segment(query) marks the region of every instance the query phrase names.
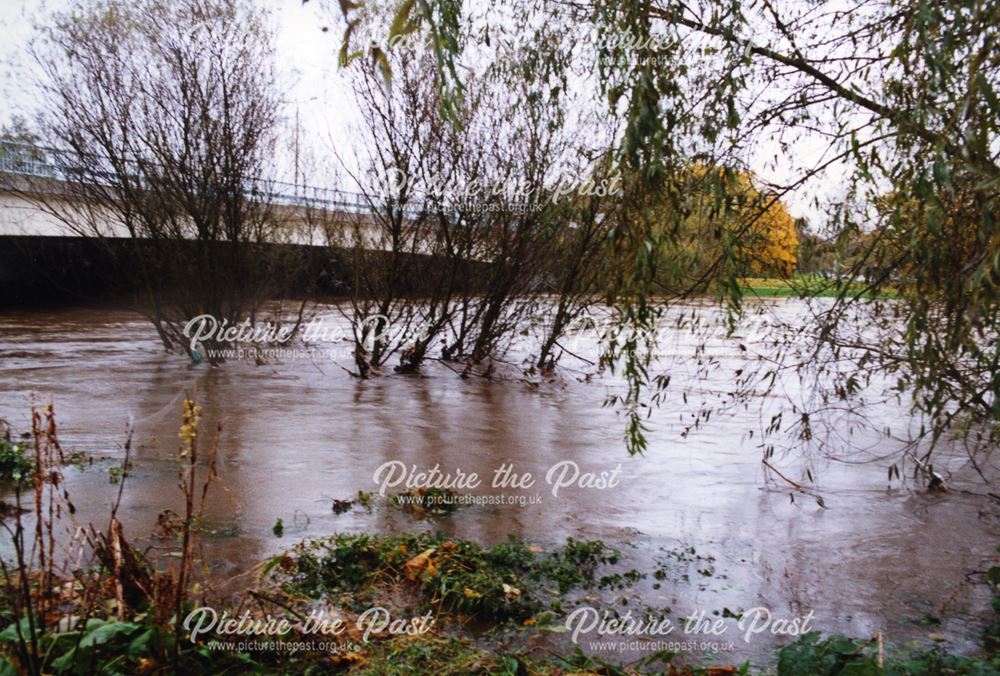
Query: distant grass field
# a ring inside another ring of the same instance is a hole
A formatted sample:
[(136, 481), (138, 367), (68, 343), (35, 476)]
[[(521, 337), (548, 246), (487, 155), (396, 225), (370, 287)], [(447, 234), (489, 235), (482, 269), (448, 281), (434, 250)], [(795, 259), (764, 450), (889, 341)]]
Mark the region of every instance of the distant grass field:
[[(745, 277), (740, 281), (747, 295), (763, 297), (834, 297), (838, 294), (837, 280), (825, 278), (818, 275), (797, 275), (788, 279), (760, 277)], [(885, 292), (882, 297), (891, 297), (891, 292)], [(862, 291), (862, 286), (858, 283), (856, 291)]]

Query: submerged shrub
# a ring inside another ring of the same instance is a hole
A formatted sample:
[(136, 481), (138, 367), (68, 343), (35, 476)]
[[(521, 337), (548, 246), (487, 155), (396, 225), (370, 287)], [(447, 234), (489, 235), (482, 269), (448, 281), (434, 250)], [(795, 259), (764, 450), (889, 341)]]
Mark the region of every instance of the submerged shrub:
[(905, 656), (888, 656), (880, 667), (878, 660), (877, 645), (875, 639), (854, 639), (837, 634), (822, 639), (820, 632), (810, 632), (779, 651), (777, 668), (778, 676), (799, 676), (803, 674), (811, 674), (817, 676), (912, 676), (956, 674), (986, 676), (1000, 673), (1000, 656), (971, 657), (948, 655), (936, 649)]
[(23, 444), (0, 438), (0, 479), (9, 480), (20, 482), (30, 475), (33, 470), (33, 461), (27, 454), (27, 450)]

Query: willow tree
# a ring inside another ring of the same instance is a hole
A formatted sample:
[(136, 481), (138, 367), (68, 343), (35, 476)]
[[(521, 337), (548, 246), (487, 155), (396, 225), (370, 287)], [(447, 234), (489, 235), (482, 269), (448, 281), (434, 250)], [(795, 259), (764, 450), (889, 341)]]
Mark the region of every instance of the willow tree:
[[(272, 40), (265, 14), (237, 0), (182, 0), (175, 2), (105, 0), (77, 3), (54, 14), (42, 28), (31, 49), (41, 71), (38, 87), (41, 108), (38, 127), (57, 172), (54, 182), (26, 186), (25, 197), (65, 224), (70, 232), (102, 242), (125, 265), (137, 308), (151, 319), (166, 349), (187, 351), (190, 340), (183, 330), (189, 319), (205, 314), (232, 324), (256, 317), (261, 303), (280, 294), (280, 282), (271, 274), (277, 267), (265, 245), (279, 236), (267, 178), (271, 173), (280, 108)], [(210, 361), (224, 359), (217, 350), (225, 341), (205, 340)]]
[[(921, 0), (781, 3), (714, 0), (693, 4), (669, 0), (594, 0), (572, 3), (500, 1), (486, 11), (464, 12), (458, 0), (395, 3), (395, 19), (384, 27), (389, 38), (418, 35), (436, 56), (446, 111), (463, 95), (456, 69), (507, 42), (523, 39), (510, 26), (551, 26), (570, 58), (553, 59), (543, 82), (558, 93), (567, 72), (591, 82), (608, 114), (622, 121), (616, 156), (621, 168), (638, 178), (626, 199), (639, 200), (650, 190), (662, 198), (668, 223), (635, 216), (616, 226), (608, 254), (620, 257), (625, 274), (618, 275), (611, 293), (626, 326), (648, 328), (661, 307), (652, 297), (663, 247), (677, 246), (684, 232), (686, 196), (675, 176), (691, 160), (713, 167), (745, 168), (757, 156), (777, 179), (759, 189), (773, 200), (814, 191), (816, 210), (826, 212), (830, 239), (845, 231), (865, 234), (836, 285), (836, 302), (817, 315), (813, 356), (837, 360), (848, 350), (863, 372), (898, 375), (900, 390), (908, 393), (932, 440), (961, 422), (982, 443), (996, 444), (1000, 419), (1000, 236), (997, 225), (1000, 141), (1000, 50), (997, 45), (1000, 5), (996, 0)], [(769, 213), (766, 199), (759, 209), (737, 215), (743, 226), (725, 234), (717, 261), (707, 269), (735, 321), (743, 304), (737, 271), (740, 238)], [(609, 348), (631, 383), (621, 401), (631, 410), (630, 450), (641, 450), (642, 389), (648, 384), (648, 343), (631, 338)], [(366, 5), (340, 3), (347, 23), (343, 54), (355, 53), (356, 28), (367, 20)], [(715, 181), (711, 187), (723, 206), (740, 191), (737, 181)], [(847, 317), (864, 313), (865, 337), (851, 334)], [(857, 388), (845, 381), (835, 389), (846, 398)], [(384, 55), (376, 48), (363, 53), (380, 62)], [(870, 301), (891, 293), (893, 302)], [(926, 462), (933, 443), (916, 462)]]

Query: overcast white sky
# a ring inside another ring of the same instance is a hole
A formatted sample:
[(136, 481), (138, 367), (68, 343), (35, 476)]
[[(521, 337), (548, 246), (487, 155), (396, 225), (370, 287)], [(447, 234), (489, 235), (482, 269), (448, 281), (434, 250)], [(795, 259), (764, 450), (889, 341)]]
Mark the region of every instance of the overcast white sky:
[[(299, 112), (304, 145), (313, 144), (319, 161), (318, 173), (310, 173), (309, 184), (328, 184), (331, 180), (323, 170), (333, 168), (336, 162), (330, 148), (335, 148), (343, 158), (351, 155), (350, 127), (357, 114), (350, 90), (336, 63), (341, 32), (339, 27), (331, 23), (336, 4), (325, 5), (318, 0), (303, 5), (301, 0), (257, 0), (271, 10), (276, 23), (278, 59), (287, 91), (289, 124)], [(7, 124), (14, 115), (32, 118), (35, 98), (32, 88), (33, 65), (26, 51), (32, 36), (34, 23), (41, 17), (64, 4), (62, 0), (0, 0), (0, 124)], [(807, 136), (794, 142), (788, 153), (774, 162), (772, 148), (766, 147), (749, 161), (753, 169), (765, 179), (784, 180), (793, 173), (792, 163), (807, 163), (817, 159), (824, 144)], [(815, 196), (836, 197), (840, 188), (836, 170), (826, 180), (809, 185), (786, 200), (794, 216), (806, 215), (814, 222), (822, 221), (821, 213), (812, 203)], [(330, 30), (324, 34), (322, 27), (330, 25)]]
[[(258, 0), (271, 10), (276, 23), (277, 51), (284, 84), (287, 88), (288, 118), (291, 126), (297, 109), (304, 134), (312, 134), (314, 143), (327, 145), (348, 134), (349, 119), (356, 113), (349, 90), (339, 71), (336, 60), (340, 34), (336, 29), (324, 34), (321, 28), (329, 23), (328, 11), (315, 2), (303, 5), (301, 0)], [(33, 115), (35, 95), (32, 88), (34, 65), (27, 51), (37, 20), (66, 4), (60, 0), (0, 0), (0, 124), (7, 124), (15, 114), (30, 119)]]

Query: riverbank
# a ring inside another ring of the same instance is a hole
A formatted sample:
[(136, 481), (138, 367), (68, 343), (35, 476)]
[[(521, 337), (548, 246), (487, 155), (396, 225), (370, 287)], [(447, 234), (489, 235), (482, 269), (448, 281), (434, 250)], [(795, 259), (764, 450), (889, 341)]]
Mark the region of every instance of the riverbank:
[[(838, 279), (831, 277), (815, 274), (799, 274), (785, 279), (774, 277), (770, 278), (746, 277), (740, 279), (740, 284), (746, 296), (764, 298), (834, 298), (839, 296), (842, 290)], [(871, 298), (871, 293), (861, 283), (854, 283), (849, 288), (849, 293), (859, 295), (863, 298)], [(892, 297), (891, 292), (884, 290), (880, 292), (880, 297)]]
[[(984, 633), (982, 654), (958, 657), (938, 648), (922, 648), (888, 642), (881, 633), (868, 637), (824, 636), (809, 626), (809, 618), (776, 618), (755, 610), (708, 617), (671, 617), (670, 609), (655, 611), (636, 602), (595, 607), (595, 595), (626, 590), (640, 572), (612, 573), (620, 554), (600, 541), (572, 541), (548, 551), (515, 538), (491, 547), (426, 532), (393, 536), (345, 534), (305, 542), (259, 565), (243, 591), (223, 601), (202, 590), (183, 609), (179, 631), (170, 609), (158, 608), (155, 595), (93, 597), (101, 578), (134, 590), (142, 579), (151, 589), (164, 579), (154, 568), (127, 567), (115, 577), (99, 569), (86, 576), (59, 581), (60, 598), (44, 620), (30, 621), (8, 591), (0, 608), (6, 627), (0, 634), (0, 673), (100, 673), (273, 674), (347, 673), (361, 675), (412, 674), (532, 676), (671, 674), (775, 674), (782, 676), (857, 674), (992, 674), (1000, 670), (996, 620)], [(726, 663), (713, 656), (713, 646), (733, 640), (749, 641), (765, 631), (783, 633), (788, 639), (767, 664)], [(630, 660), (601, 656), (604, 645), (642, 645), (642, 657)], [(37, 609), (44, 584), (37, 576), (31, 581), (32, 599)], [(8, 590), (18, 588), (19, 580), (8, 573), (3, 582)], [(987, 576), (995, 591), (1000, 568), (992, 568)], [(122, 557), (133, 560), (127, 544)]]

